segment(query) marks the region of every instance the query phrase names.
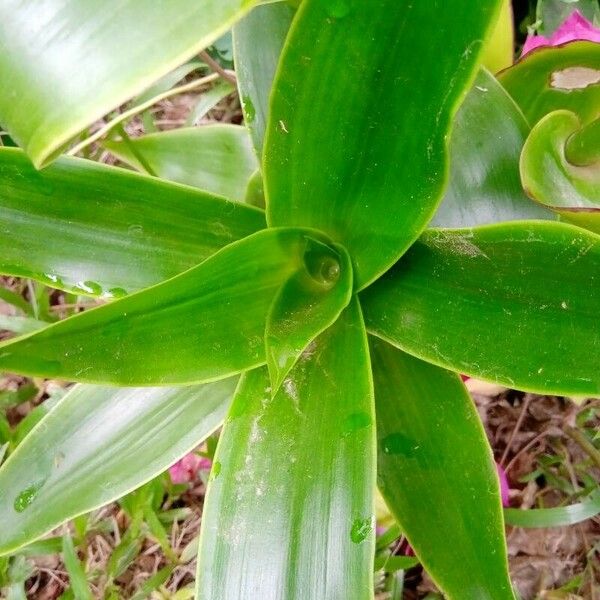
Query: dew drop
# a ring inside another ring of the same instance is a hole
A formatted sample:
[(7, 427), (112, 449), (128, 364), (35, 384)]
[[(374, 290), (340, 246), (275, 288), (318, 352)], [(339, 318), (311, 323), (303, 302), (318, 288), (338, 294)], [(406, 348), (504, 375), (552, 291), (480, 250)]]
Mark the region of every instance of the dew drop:
[(365, 428), (371, 425), (371, 418), (368, 413), (364, 412), (357, 412), (349, 415), (344, 421), (342, 428), (342, 436), (346, 437), (350, 435), (363, 428)]
[(353, 543), (358, 544), (362, 543), (368, 537), (372, 530), (372, 519), (369, 517), (361, 519), (359, 518), (354, 520), (351, 531), (350, 536)]
[(350, 6), (348, 0), (331, 0), (328, 4), (327, 9), (329, 16), (336, 19), (341, 19), (345, 17), (349, 14), (350, 10)]
[(45, 482), (41, 482), (30, 486), (24, 490), (19, 493), (14, 502), (14, 507), (15, 511), (20, 513), (27, 509), (36, 497), (39, 491)]
[(213, 463), (213, 464), (209, 478), (212, 481), (216, 479), (217, 479), (221, 472), (222, 468), (222, 466), (220, 462), (217, 461)]
[(256, 114), (256, 110), (254, 104), (249, 96), (244, 96), (242, 99), (242, 104), (245, 116), (246, 124), (251, 124), (255, 120)]

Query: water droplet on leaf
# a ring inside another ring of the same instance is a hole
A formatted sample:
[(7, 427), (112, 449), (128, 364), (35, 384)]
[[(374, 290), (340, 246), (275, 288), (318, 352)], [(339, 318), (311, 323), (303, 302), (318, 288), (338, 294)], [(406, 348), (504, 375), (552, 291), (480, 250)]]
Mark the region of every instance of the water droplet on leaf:
[(29, 507), (34, 500), (42, 486), (43, 486), (44, 482), (34, 484), (19, 493), (14, 502), (14, 508), (18, 513), (22, 512)]
[(369, 518), (357, 519), (353, 522), (350, 536), (352, 541), (357, 544), (362, 543), (368, 537), (372, 530), (372, 520), (369, 516)]

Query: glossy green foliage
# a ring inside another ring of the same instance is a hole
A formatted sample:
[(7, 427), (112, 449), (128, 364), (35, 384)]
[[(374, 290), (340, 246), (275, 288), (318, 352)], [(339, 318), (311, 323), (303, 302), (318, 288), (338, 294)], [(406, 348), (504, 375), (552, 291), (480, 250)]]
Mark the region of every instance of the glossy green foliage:
[(138, 487), (165, 469), (197, 445), (220, 425), (225, 415), (236, 384), (236, 379), (227, 379), (211, 384), (179, 388), (115, 388), (95, 386), (75, 386), (37, 426), (0, 469), (0, 554), (5, 554), (39, 537), (68, 519), (104, 505)]
[[(577, 166), (569, 162), (566, 153), (567, 142), (581, 129), (581, 123), (576, 114), (568, 111), (555, 111), (542, 119), (534, 128), (523, 149), (521, 160), (521, 174), (524, 188), (531, 197), (541, 204), (549, 206), (566, 220), (600, 233), (600, 163), (583, 166)], [(600, 135), (596, 141), (600, 147)]]
[(429, 226), (437, 227), (463, 227), (526, 219), (553, 219), (553, 214), (530, 200), (523, 191), (519, 173), (519, 158), (530, 129), (518, 107), (497, 80), (487, 71), (481, 69), (454, 122), (450, 146), (450, 179), (444, 198)]
[(236, 73), (245, 122), (252, 138), (257, 155), (262, 158), (264, 137), (269, 113), (269, 97), (279, 58), (286, 36), (295, 12), (286, 2), (278, 2), (254, 8), (244, 19), (236, 24), (233, 30)]
[(490, 448), (473, 402), (458, 376), (408, 355), (380, 340), (372, 338), (371, 347), (377, 416), (378, 458), (378, 485), (390, 509), (425, 567), (449, 600), (477, 599), (482, 600), (513, 600), (503, 537), (502, 509), (497, 476)]
[(198, 597), (204, 600), (326, 598), (330, 600), (367, 600), (372, 598), (372, 566), (374, 547), (375, 432), (372, 387), (366, 337), (358, 304), (355, 300), (332, 328), (328, 329), (302, 357), (279, 393), (272, 399), (266, 368), (244, 376), (230, 412), (216, 454), (203, 520), (197, 577)]
[(597, 351), (600, 346), (600, 334), (597, 323), (600, 306), (600, 236), (566, 224), (547, 222), (523, 222), (460, 230), (432, 230), (423, 235), (406, 256), (393, 269), (361, 296), (368, 328), (374, 333), (413, 355), (449, 369), (516, 388), (541, 393), (564, 395), (597, 395), (600, 391)]
[(215, 40), (257, 2), (253, 0), (174, 0), (151, 4), (143, 0), (48, 0), (41, 4), (16, 0), (4, 0), (0, 8), (0, 74), (5, 92), (0, 97), (0, 121), (38, 167), (47, 163), (75, 136), (93, 122), (141, 91)]
[(304, 261), (307, 268), (297, 272), (283, 285), (274, 300), (267, 318), (265, 333), (266, 356), (273, 394), (277, 391), (301, 354), (316, 337), (335, 322), (342, 311), (351, 300), (353, 286), (352, 267), (349, 256), (342, 247), (338, 246), (332, 248), (313, 240), (313, 248), (305, 253)]
[(35, 334), (0, 344), (0, 369), (24, 374), (85, 382), (124, 385), (157, 385), (197, 383), (218, 379), (265, 363), (264, 334), (267, 315), (273, 299), (283, 283), (299, 270), (305, 269), (304, 258), (316, 245), (320, 248), (324, 242), (301, 230), (273, 229), (260, 232), (225, 248), (198, 266), (161, 284), (57, 323)]
[(264, 227), (264, 216), (260, 211), (224, 200), (199, 191), (84, 160), (64, 158), (42, 171), (36, 171), (22, 151), (10, 148), (1, 148), (0, 156), (0, 273), (33, 278), (54, 287), (84, 295), (113, 297), (136, 291), (167, 279), (197, 264), (223, 247)]
[(565, 109), (576, 113), (585, 124), (598, 117), (598, 106), (600, 106), (600, 76), (600, 44), (584, 41), (569, 43), (563, 46), (542, 48), (535, 50), (516, 63), (513, 67), (501, 73), (498, 78), (523, 111), (532, 127), (548, 113), (556, 110)]
[(249, 179), (258, 167), (249, 136), (245, 128), (233, 125), (211, 125), (202, 127), (178, 129), (146, 135), (142, 137), (128, 140), (104, 142), (104, 146), (122, 160), (145, 173), (149, 167), (150, 173), (164, 179), (196, 187), (231, 200), (240, 202), (244, 200)]
[[(305, 0), (301, 5), (283, 53), (273, 91), (264, 160), (268, 222), (276, 226), (304, 226), (319, 229), (344, 246), (353, 258), (356, 287), (362, 288), (387, 269), (402, 255), (430, 220), (442, 195), (447, 169), (446, 137), (452, 118), (474, 76), (482, 43), (500, 7), (500, 0), (483, 3), (445, 2), (433, 9), (429, 3), (392, 0), (369, 3), (358, 0)], [(423, 36), (422, 26), (435, 18), (436, 37)]]

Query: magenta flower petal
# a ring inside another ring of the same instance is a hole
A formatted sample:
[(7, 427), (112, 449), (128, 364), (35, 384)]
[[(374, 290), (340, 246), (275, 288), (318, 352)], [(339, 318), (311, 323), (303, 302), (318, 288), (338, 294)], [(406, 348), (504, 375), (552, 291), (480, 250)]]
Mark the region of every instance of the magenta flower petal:
[(563, 22), (550, 38), (528, 35), (521, 55), (524, 56), (536, 48), (544, 46), (555, 46), (578, 40), (584, 40), (600, 43), (600, 30), (584, 17), (580, 12), (576, 10)]
[(496, 463), (496, 468), (499, 480), (502, 502), (502, 506), (506, 507), (510, 506), (509, 489), (509, 485), (507, 476), (505, 470), (500, 465)]
[(192, 482), (196, 477), (198, 471), (205, 460), (194, 453), (190, 453), (169, 468), (170, 478), (174, 484), (180, 484)]
[(597, 28), (578, 11), (576, 9), (564, 22), (551, 37), (551, 45), (558, 45), (566, 43), (570, 41), (579, 40), (584, 40), (596, 42), (600, 42), (600, 29)]

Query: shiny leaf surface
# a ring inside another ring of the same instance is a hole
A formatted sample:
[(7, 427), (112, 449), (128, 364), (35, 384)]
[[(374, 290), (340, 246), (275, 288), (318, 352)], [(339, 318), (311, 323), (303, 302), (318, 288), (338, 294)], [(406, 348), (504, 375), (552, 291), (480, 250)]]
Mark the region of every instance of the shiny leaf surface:
[(295, 272), (304, 268), (304, 255), (312, 249), (314, 237), (300, 230), (274, 229), (259, 232), (225, 248), (198, 266), (161, 284), (54, 324), (38, 333), (0, 344), (0, 369), (25, 374), (91, 383), (104, 383), (120, 385), (160, 385), (199, 383), (218, 379), (265, 363), (264, 336), (267, 315), (274, 297), (283, 283)]
[(350, 258), (343, 248), (338, 246), (330, 249), (314, 240), (314, 248), (312, 252), (305, 255), (306, 270), (301, 270), (294, 274), (282, 286), (274, 301), (266, 321), (265, 342), (267, 362), (273, 394), (277, 391), (301, 354), (316, 337), (334, 323), (351, 299), (353, 286), (352, 269)]
[(203, 518), (197, 579), (197, 595), (204, 600), (326, 598), (330, 600), (367, 600), (372, 598), (372, 566), (374, 547), (375, 432), (372, 387), (366, 337), (357, 302), (354, 301), (335, 324), (318, 338), (313, 349), (304, 354), (290, 376), (290, 382), (271, 400), (268, 374), (265, 368), (244, 375), (219, 442)]
[(523, 191), (519, 171), (519, 161), (522, 149), (530, 129), (521, 112), (509, 95), (493, 76), (485, 70), (481, 70), (454, 121), (450, 145), (450, 179), (444, 198), (429, 226), (437, 227), (466, 227), (506, 221), (529, 219), (556, 219), (553, 214), (530, 200)]
[[(535, 126), (524, 147), (520, 162), (523, 185), (529, 195), (538, 202), (556, 211), (565, 220), (600, 233), (600, 163), (578, 166), (570, 163), (566, 155), (567, 142), (581, 129), (581, 123), (577, 115), (568, 111), (556, 111), (546, 116)], [(596, 141), (600, 147), (600, 135)]]
[(371, 346), (377, 417), (378, 455), (378, 480), (380, 491), (422, 563), (449, 600), (514, 600), (509, 578), (499, 485), (490, 447), (473, 402), (458, 376), (408, 355), (380, 340), (372, 338)]
[[(405, 252), (431, 218), (442, 195), (447, 172), (446, 135), (459, 104), (474, 77), (483, 40), (498, 14), (500, 0), (474, 4), (453, 0), (438, 4), (392, 0), (369, 3), (357, 0), (304, 0), (286, 42), (273, 90), (264, 161), (268, 222), (274, 225), (315, 227), (346, 248), (354, 261), (357, 288), (364, 287), (393, 264)], [(423, 36), (423, 24), (436, 22), (436, 37)]]
[(240, 126), (220, 124), (191, 128), (183, 128), (151, 134), (125, 141), (109, 141), (104, 143), (105, 147), (122, 160), (143, 172), (147, 171), (138, 156), (151, 168), (152, 173), (161, 178), (192, 186), (234, 201), (243, 202), (249, 179), (258, 167), (249, 136), (245, 128)]
[(230, 243), (253, 233), (265, 226), (264, 216), (260, 211), (188, 188), (79, 159), (62, 159), (42, 171), (36, 171), (21, 150), (2, 148), (0, 155), (0, 273), (37, 279), (50, 286), (85, 295), (111, 297), (133, 292), (165, 280), (195, 265)]
[(249, 14), (236, 24), (233, 30), (235, 63), (240, 97), (246, 125), (250, 132), (257, 155), (262, 158), (264, 138), (269, 111), (269, 99), (273, 81), (283, 45), (295, 12), (285, 1), (255, 7)]
[(109, 0), (99, 3), (95, 0), (47, 0), (41, 4), (12, 0), (5, 0), (0, 7), (0, 75), (6, 92), (0, 98), (0, 121), (39, 167), (51, 160), (71, 139), (96, 120), (138, 93), (210, 44), (221, 35), (256, 2), (252, 0), (171, 0), (150, 5), (144, 0)]
[(0, 469), (0, 515), (3, 525), (0, 529), (0, 553), (5, 554), (37, 538), (69, 519), (113, 501), (153, 478), (196, 446), (222, 423), (237, 381), (230, 378), (206, 385), (177, 388), (114, 388), (99, 386), (75, 386), (35, 428)]
[(563, 46), (542, 48), (535, 50), (519, 61), (512, 67), (499, 74), (500, 81), (522, 109), (532, 127), (548, 113), (556, 110), (565, 109), (576, 113), (585, 124), (598, 117), (598, 108), (600, 104), (600, 56), (600, 44), (582, 41), (569, 43)]
[(460, 230), (433, 230), (426, 232), (394, 269), (361, 296), (368, 329), (407, 352), (433, 363), (467, 375), (500, 383), (512, 388), (557, 395), (597, 395), (600, 391), (600, 373), (597, 360), (600, 338), (597, 322), (600, 306), (600, 236), (566, 224), (547, 222), (523, 222)]

